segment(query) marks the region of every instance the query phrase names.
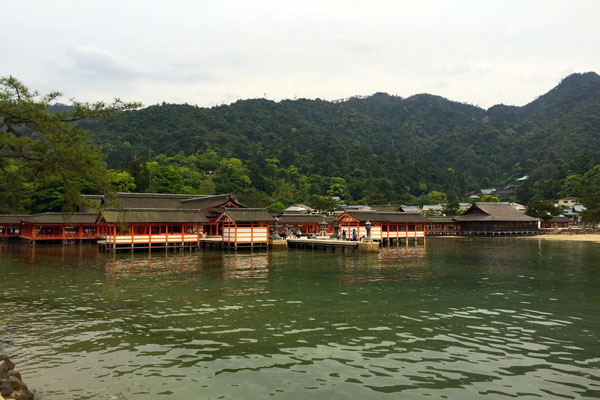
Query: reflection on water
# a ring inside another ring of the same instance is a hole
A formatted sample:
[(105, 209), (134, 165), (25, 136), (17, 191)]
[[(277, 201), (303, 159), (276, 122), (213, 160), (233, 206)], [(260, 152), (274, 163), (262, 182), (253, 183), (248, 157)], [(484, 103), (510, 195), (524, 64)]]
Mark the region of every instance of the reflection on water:
[(245, 253), (204, 252), (100, 253), (93, 247), (0, 246), (0, 273), (4, 282), (0, 302), (0, 350), (15, 356), (27, 384), (36, 389), (39, 399), (117, 398), (248, 398), (400, 398), (423, 397), (464, 399), (484, 397), (555, 398), (600, 398), (600, 299), (598, 295), (600, 246), (594, 244), (546, 243), (512, 240), (465, 240), (440, 238), (427, 241), (427, 246), (417, 245), (383, 247), (378, 255), (302, 251)]
[(369, 282), (388, 281), (419, 280), (426, 279), (430, 276), (430, 272), (426, 269), (426, 259), (427, 252), (425, 244), (411, 245), (408, 244), (399, 246), (383, 246), (378, 254), (363, 254), (351, 256), (346, 255), (342, 255), (337, 258), (338, 265), (340, 270), (340, 282), (349, 284)]

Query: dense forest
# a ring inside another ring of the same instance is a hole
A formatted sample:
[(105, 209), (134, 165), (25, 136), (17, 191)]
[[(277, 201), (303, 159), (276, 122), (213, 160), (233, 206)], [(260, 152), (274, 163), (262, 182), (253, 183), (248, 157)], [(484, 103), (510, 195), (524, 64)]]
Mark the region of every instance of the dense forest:
[[(337, 196), (347, 203), (388, 204), (420, 204), (464, 199), (483, 188), (502, 188), (524, 175), (530, 176), (519, 188), (515, 200), (525, 204), (532, 198), (547, 199), (573, 195), (585, 196), (586, 182), (597, 178), (600, 161), (600, 75), (589, 73), (569, 75), (552, 90), (523, 107), (496, 105), (487, 110), (471, 105), (454, 102), (438, 96), (423, 94), (403, 98), (383, 93), (334, 101), (299, 99), (276, 102), (264, 99), (241, 100), (229, 105), (205, 108), (184, 104), (162, 104), (124, 112), (112, 121), (84, 121), (81, 126), (92, 132), (91, 139), (103, 152), (117, 189), (125, 191), (206, 194), (232, 192), (249, 205), (277, 208), (296, 202), (304, 202), (323, 208), (331, 206), (330, 196)], [(60, 181), (53, 187), (39, 187), (24, 211), (37, 211), (60, 207)], [(95, 192), (96, 186), (82, 184), (82, 192)], [(51, 207), (42, 194), (49, 192), (55, 199)]]

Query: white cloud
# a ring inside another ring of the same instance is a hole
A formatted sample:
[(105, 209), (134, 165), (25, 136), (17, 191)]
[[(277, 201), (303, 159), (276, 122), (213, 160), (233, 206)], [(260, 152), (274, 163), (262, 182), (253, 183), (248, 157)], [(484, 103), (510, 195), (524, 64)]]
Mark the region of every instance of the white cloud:
[(212, 2), (180, 1), (169, 3), (157, 0), (95, 3), (66, 0), (51, 3), (33, 0), (27, 4), (12, 2), (4, 5), (3, 14), (18, 17), (6, 19), (0, 27), (0, 35), (5, 38), (0, 66), (0, 75), (13, 74), (29, 85), (43, 91), (58, 90), (83, 100), (110, 100), (114, 96), (146, 103), (181, 102), (208, 106), (241, 98), (262, 97), (265, 91), (271, 99), (302, 97), (333, 99), (383, 91), (404, 96), (426, 92), (487, 107), (497, 103), (524, 104), (556, 85), (568, 72), (582, 72), (597, 69), (600, 64), (600, 32), (596, 19), (600, 12), (600, 2), (582, 0), (568, 6), (562, 1), (473, 0), (416, 2), (412, 1), (344, 1), (310, 0), (294, 3), (275, 1), (244, 1)]

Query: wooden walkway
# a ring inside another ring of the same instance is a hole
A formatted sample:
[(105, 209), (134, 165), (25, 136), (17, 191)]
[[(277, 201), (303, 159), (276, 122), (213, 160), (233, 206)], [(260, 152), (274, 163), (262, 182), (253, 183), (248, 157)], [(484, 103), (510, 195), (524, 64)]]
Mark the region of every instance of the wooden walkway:
[[(287, 239), (288, 248), (295, 248), (317, 250), (332, 250), (335, 252), (357, 252), (359, 248), (359, 245), (366, 245), (367, 243), (357, 241), (332, 239), (328, 238), (318, 238), (314, 239), (304, 238), (298, 238), (294, 239)], [(375, 242), (372, 242), (368, 245), (379, 247), (379, 243)]]
[(96, 242), (100, 247), (109, 250), (131, 250), (174, 249), (186, 249), (190, 250), (197, 249), (251, 249), (266, 249), (269, 243), (238, 243), (238, 244), (223, 242), (222, 236), (211, 236), (197, 239), (193, 241), (176, 241), (177, 237), (174, 236), (169, 238), (169, 242), (165, 242), (164, 237), (153, 236), (151, 244), (141, 241), (134, 241), (133, 243), (125, 241), (116, 243), (109, 243), (104, 239), (100, 239)]

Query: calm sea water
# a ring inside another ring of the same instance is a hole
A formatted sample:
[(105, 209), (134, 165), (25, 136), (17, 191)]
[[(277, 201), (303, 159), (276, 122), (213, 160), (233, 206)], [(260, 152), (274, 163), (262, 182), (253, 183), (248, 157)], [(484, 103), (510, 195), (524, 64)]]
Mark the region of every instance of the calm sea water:
[(515, 397), (524, 398), (600, 398), (600, 245), (592, 243), (567, 243), (494, 238), (477, 240), (442, 238), (427, 240), (427, 244), (384, 248), (377, 256), (303, 251), (275, 253), (223, 253), (219, 252), (165, 253), (99, 253), (95, 247), (0, 246), (0, 350), (12, 356), (29, 387), (35, 390), (38, 399), (261, 399), (322, 399), (434, 398), (469, 399)]

